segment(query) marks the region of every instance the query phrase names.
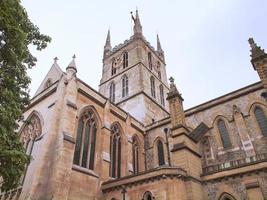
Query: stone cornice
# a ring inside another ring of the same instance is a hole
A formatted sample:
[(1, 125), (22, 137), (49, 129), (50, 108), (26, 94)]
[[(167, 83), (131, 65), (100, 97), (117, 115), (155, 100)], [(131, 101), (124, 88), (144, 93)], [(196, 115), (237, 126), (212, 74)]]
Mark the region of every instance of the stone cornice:
[[(192, 179), (196, 179), (192, 177), (188, 177), (186, 173), (183, 169), (175, 167), (171, 167), (163, 166), (164, 167), (159, 167), (154, 169), (142, 172), (136, 175), (131, 175), (123, 177), (119, 179), (112, 180), (104, 182), (101, 187), (101, 188), (104, 193), (107, 192), (116, 190), (120, 190), (122, 186), (126, 187), (139, 184), (145, 184), (152, 181), (158, 181), (162, 179), (171, 178), (176, 178), (185, 180), (189, 178)], [(195, 181), (199, 181), (201, 180), (197, 180)]]
[(263, 171), (267, 172), (267, 163), (266, 161), (262, 161), (264, 162), (255, 163), (248, 165), (240, 167), (233, 169), (228, 169), (228, 170), (215, 173), (214, 174), (202, 175), (202, 181), (207, 182), (217, 181), (219, 180), (231, 178), (238, 177), (248, 174), (252, 173), (256, 173), (262, 171)]
[(185, 113), (186, 117), (190, 116), (194, 114), (205, 110), (210, 109), (210, 108), (226, 102), (236, 98), (238, 98), (247, 94), (264, 88), (261, 82), (257, 82), (253, 84), (252, 84), (234, 91), (206, 102), (191, 108), (185, 110)]

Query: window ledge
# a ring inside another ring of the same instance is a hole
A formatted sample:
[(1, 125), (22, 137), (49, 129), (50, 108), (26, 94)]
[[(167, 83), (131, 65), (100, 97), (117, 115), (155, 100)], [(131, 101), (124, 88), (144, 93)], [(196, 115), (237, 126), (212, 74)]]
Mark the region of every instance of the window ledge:
[(89, 169), (85, 168), (82, 167), (77, 165), (73, 165), (72, 168), (74, 170), (82, 173), (87, 174), (94, 177), (99, 178), (99, 174), (98, 176), (96, 173)]
[(236, 147), (232, 146), (227, 148), (221, 148), (223, 149), (219, 150), (218, 155), (222, 155), (229, 152), (232, 152), (240, 150), (240, 147)]

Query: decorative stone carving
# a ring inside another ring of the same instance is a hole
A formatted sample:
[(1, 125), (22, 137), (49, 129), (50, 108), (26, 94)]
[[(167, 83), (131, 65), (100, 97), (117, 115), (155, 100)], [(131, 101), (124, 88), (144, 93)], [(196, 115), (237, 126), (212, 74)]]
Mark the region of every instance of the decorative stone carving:
[(215, 200), (217, 192), (218, 188), (217, 190), (217, 185), (215, 183), (211, 183), (207, 185), (206, 184), (205, 189), (208, 193), (208, 200)]
[(229, 181), (230, 185), (232, 185), (233, 190), (239, 195), (241, 200), (248, 200), (246, 192), (246, 189), (244, 184), (242, 184), (242, 180), (240, 179), (241, 180), (236, 179), (238, 180), (233, 180)]

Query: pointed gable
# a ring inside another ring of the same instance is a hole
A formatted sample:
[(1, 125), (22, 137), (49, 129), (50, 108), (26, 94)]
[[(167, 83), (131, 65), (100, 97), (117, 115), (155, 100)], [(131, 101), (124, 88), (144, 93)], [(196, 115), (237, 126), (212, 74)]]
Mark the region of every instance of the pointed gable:
[(33, 95), (35, 96), (40, 93), (45, 89), (54, 83), (59, 80), (63, 73), (63, 72), (59, 66), (56, 61), (57, 61), (57, 58), (54, 59), (55, 61), (48, 72), (44, 79), (38, 88), (35, 94)]

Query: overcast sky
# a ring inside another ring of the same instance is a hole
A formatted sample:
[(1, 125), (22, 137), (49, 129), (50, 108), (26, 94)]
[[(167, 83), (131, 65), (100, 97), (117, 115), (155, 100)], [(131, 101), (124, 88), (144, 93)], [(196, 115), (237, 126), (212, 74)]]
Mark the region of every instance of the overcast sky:
[(41, 32), (47, 34), (52, 37), (52, 41), (46, 49), (40, 52), (33, 51), (38, 60), (36, 68), (28, 71), (32, 79), (31, 94), (34, 93), (50, 68), (56, 55), (59, 59), (58, 64), (64, 71), (71, 60), (71, 56), (75, 53), (79, 77), (98, 91), (98, 85), (101, 77), (103, 49), (108, 28), (110, 27), (112, 47), (131, 37), (132, 31), (132, 22), (130, 16), (130, 11), (135, 11), (137, 6), (143, 29), (143, 34), (152, 45), (156, 47), (156, 34), (159, 33), (161, 44), (165, 52), (165, 57), (167, 65), (167, 74), (174, 77), (176, 84), (184, 99), (185, 108), (189, 108), (260, 80), (250, 63), (248, 38), (252, 36), (259, 46), (267, 48), (267, 0), (166, 0), (162, 1), (150, 0), (139, 0), (133, 1), (119, 0), (99, 0), (95, 1), (83, 0), (70, 1), (66, 0), (23, 0), (22, 4), (26, 9), (31, 20), (40, 28)]

